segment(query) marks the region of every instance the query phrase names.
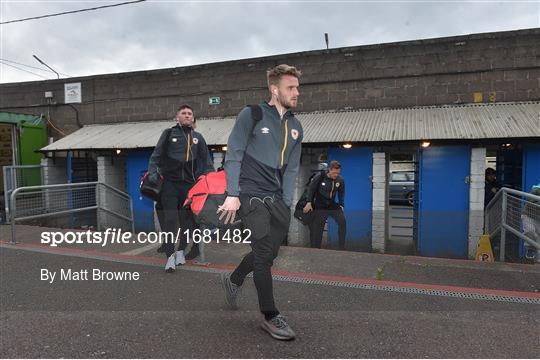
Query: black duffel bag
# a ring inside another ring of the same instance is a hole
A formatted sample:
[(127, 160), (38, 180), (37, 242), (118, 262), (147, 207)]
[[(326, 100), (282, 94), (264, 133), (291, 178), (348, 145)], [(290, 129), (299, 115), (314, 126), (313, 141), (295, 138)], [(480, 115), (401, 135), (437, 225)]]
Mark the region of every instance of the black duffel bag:
[(306, 184), (305, 189), (303, 193), (296, 204), (295, 209), (293, 216), (300, 221), (303, 225), (308, 225), (312, 222), (313, 218), (313, 210), (307, 213), (304, 213), (303, 210), (308, 201), (307, 200), (307, 193), (310, 185), (313, 180), (316, 176), (320, 174), (318, 186), (322, 180), (327, 170), (317, 170), (310, 176)]
[(165, 130), (166, 135), (166, 140), (163, 145), (163, 148), (161, 152), (161, 157), (157, 169), (150, 172), (148, 171), (142, 176), (140, 184), (140, 193), (144, 196), (154, 201), (159, 201), (161, 189), (162, 190), (164, 179), (160, 171), (160, 166), (162, 166), (162, 161), (163, 157), (167, 155), (168, 151), (169, 138), (170, 138), (172, 131), (172, 127)]
[(157, 171), (152, 172), (146, 172), (141, 179), (140, 186), (140, 191), (142, 195), (149, 198), (154, 201), (158, 201), (163, 184), (163, 176)]
[(307, 203), (307, 189), (306, 189), (298, 201), (295, 207), (294, 216), (297, 219), (304, 225), (308, 225), (312, 222), (313, 218), (313, 211), (307, 212), (309, 213), (304, 213), (303, 210), (305, 206)]

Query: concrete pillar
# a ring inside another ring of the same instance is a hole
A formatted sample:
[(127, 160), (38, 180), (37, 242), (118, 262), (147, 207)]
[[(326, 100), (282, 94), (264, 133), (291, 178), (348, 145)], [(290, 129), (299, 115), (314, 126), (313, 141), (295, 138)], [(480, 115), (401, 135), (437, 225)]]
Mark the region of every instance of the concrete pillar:
[(483, 234), (484, 222), (484, 206), (485, 182), (486, 148), (471, 148), (471, 168), (469, 188), (470, 188), (469, 205), (469, 220), (468, 253), (470, 259), (474, 258), (479, 240), (480, 236)]
[(66, 162), (66, 158), (58, 158), (54, 160), (51, 158), (42, 158), (41, 161), (42, 171), (43, 181), (43, 185), (62, 184), (67, 183)]
[(213, 165), (216, 170), (220, 167), (222, 166), (223, 156), (224, 158), (225, 153), (223, 152), (213, 152)]
[[(97, 167), (98, 181), (109, 185), (121, 191), (126, 192), (125, 169), (125, 159), (122, 157), (117, 157), (99, 156), (97, 159)], [(117, 194), (103, 187), (96, 192), (96, 200), (99, 206), (114, 212), (126, 215), (125, 201), (119, 198)], [(101, 231), (107, 228), (121, 228), (127, 231), (131, 230), (125, 221), (113, 215), (103, 211), (98, 211), (98, 224)]]
[[(41, 160), (43, 185), (66, 184), (67, 182), (67, 175), (66, 158), (43, 158)], [(46, 209), (51, 209), (55, 208), (60, 209), (68, 209), (68, 197), (67, 192), (59, 192), (44, 190), (43, 193), (43, 197)], [(53, 217), (48, 217), (44, 218), (44, 222), (47, 226), (54, 227), (66, 227), (70, 225), (69, 218), (68, 216), (57, 216)]]
[(373, 185), (372, 216), (372, 248), (374, 252), (384, 253), (385, 249), (386, 231), (386, 201), (387, 195), (386, 176), (387, 172), (386, 157), (384, 152), (379, 152), (377, 153), (373, 153), (373, 177), (372, 181)]
[(125, 158), (121, 157), (114, 157), (111, 161), (111, 157), (105, 156), (99, 156), (97, 159), (97, 165), (98, 181), (109, 185), (119, 190), (124, 192), (126, 191), (125, 166)]
[[(293, 208), (291, 214), (291, 223), (288, 236), (288, 244), (291, 246), (306, 247), (310, 247), (309, 236), (309, 231), (308, 227), (304, 225), (292, 216), (294, 212), (294, 207), (304, 191), (306, 183), (314, 171), (318, 170), (319, 158), (321, 154), (326, 150), (324, 149), (303, 148), (302, 153), (302, 157), (299, 172), (297, 177), (296, 186), (293, 198)], [(323, 243), (325, 242), (326, 236), (326, 231), (323, 235)]]

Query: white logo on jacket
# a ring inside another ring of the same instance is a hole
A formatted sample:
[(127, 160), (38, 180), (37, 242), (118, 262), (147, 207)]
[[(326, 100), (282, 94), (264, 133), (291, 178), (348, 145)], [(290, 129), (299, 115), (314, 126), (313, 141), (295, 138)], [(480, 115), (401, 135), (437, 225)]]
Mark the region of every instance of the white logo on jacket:
[(339, 181), (337, 184), (336, 182), (336, 187), (339, 187), (340, 185)]
[(198, 140), (199, 142), (198, 138), (193, 138), (193, 144), (198, 144)]
[(177, 142), (178, 141), (177, 138), (172, 138), (172, 142)]
[(268, 134), (269, 132), (269, 128), (265, 127), (261, 129), (261, 132), (264, 134)]
[(298, 130), (294, 129), (291, 130), (291, 135), (294, 140), (298, 140), (297, 139), (299, 135), (299, 134)]

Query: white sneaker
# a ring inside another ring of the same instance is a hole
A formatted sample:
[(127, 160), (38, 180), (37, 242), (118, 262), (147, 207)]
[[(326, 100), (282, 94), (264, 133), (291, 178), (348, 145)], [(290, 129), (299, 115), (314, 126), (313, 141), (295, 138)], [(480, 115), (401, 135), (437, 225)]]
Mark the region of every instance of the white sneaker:
[(169, 273), (174, 272), (176, 268), (175, 261), (175, 254), (172, 254), (167, 260), (166, 266), (165, 267), (165, 271)]
[(185, 264), (186, 262), (183, 249), (179, 251), (176, 251), (176, 263), (175, 261), (176, 266)]

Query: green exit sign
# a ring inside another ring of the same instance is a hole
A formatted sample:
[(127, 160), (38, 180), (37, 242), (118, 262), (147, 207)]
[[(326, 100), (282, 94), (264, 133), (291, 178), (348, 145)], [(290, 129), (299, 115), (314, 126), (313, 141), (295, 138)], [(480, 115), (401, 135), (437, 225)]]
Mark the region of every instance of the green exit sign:
[(221, 102), (221, 98), (219, 97), (210, 97), (209, 100), (209, 105), (219, 105)]

